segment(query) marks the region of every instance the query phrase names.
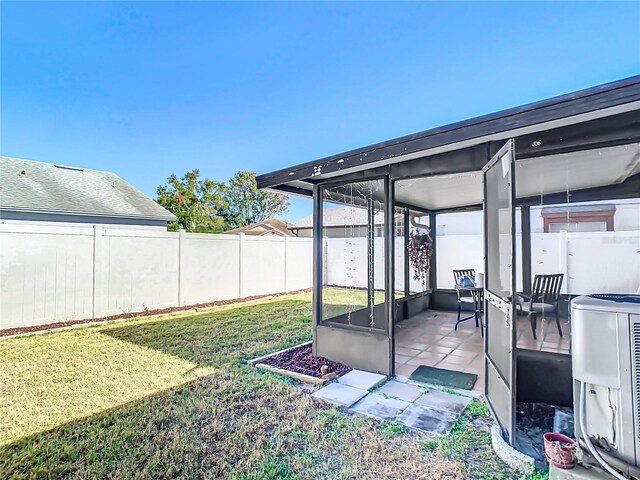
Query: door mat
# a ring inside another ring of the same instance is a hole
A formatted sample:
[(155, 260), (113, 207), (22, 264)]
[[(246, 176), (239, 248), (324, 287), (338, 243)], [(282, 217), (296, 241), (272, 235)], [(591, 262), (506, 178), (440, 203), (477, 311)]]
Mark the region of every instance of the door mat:
[(457, 389), (472, 390), (479, 375), (474, 374), (421, 365), (411, 374), (410, 379), (417, 382), (427, 383)]

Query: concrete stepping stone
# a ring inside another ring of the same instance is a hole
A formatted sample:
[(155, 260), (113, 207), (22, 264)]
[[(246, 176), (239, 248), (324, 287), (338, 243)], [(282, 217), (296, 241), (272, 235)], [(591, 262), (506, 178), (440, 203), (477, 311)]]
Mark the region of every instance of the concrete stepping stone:
[(385, 381), (387, 377), (383, 375), (359, 370), (353, 370), (338, 379), (340, 384), (362, 389), (364, 390), (368, 390), (376, 386)]
[(331, 403), (347, 407), (351, 406), (369, 393), (365, 390), (338, 383), (331, 383), (311, 394), (313, 398), (325, 401)]
[(381, 419), (386, 420), (394, 419), (398, 414), (406, 409), (410, 404), (409, 402), (383, 396), (376, 393), (370, 393), (354, 405), (349, 409), (355, 412)]
[(415, 401), (415, 405), (437, 409), (449, 412), (456, 415), (456, 417), (463, 412), (472, 399), (461, 395), (451, 394), (435, 389), (431, 389), (423, 394), (422, 396)]
[(418, 386), (393, 380), (391, 380), (375, 391), (376, 393), (391, 396), (406, 402), (414, 402), (424, 393), (424, 389)]
[(412, 404), (397, 418), (398, 423), (426, 432), (436, 434), (445, 434), (450, 431), (457, 418), (456, 414), (438, 409)]

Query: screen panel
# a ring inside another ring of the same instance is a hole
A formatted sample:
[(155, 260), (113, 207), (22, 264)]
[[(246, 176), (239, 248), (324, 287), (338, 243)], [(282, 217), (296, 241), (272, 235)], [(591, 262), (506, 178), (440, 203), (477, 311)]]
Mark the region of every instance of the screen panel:
[(319, 186), (314, 207), (317, 211), (314, 227), (314, 236), (317, 245), (314, 287), (316, 298), (314, 305), (314, 354), (359, 369), (389, 375), (393, 375), (392, 309), (394, 282), (394, 212), (386, 199), (392, 195), (388, 177), (354, 182)]
[(497, 371), (491, 363), (487, 363), (486, 372), (487, 391), (493, 393), (487, 396), (492, 410), (495, 416), (499, 419), (499, 423), (503, 434), (508, 441), (511, 435), (509, 425), (514, 424), (514, 410), (510, 388), (503, 382)]
[(486, 394), (493, 412), (506, 440), (513, 444), (515, 421), (515, 385), (514, 376), (515, 336), (513, 294), (515, 287), (515, 277), (513, 267), (515, 263), (514, 237), (515, 233), (514, 198), (514, 158), (513, 141), (509, 140), (492, 159), (484, 170), (484, 181), (485, 269), (486, 273), (485, 286), (485, 333)]
[(506, 325), (507, 319), (504, 312), (497, 307), (490, 299), (486, 305), (486, 318), (491, 320), (491, 326), (486, 328), (490, 331), (486, 337), (487, 343), (487, 354), (491, 359), (496, 368), (503, 378), (508, 382), (511, 377), (512, 359), (512, 354), (510, 346), (511, 342), (511, 329)]
[(487, 289), (499, 297), (506, 299), (512, 295), (512, 276), (511, 272), (513, 252), (513, 222), (514, 216), (511, 196), (512, 158), (511, 151), (507, 150), (498, 154), (497, 162), (485, 172), (486, 192), (485, 204), (486, 208), (486, 217), (487, 259)]
[(388, 328), (384, 306), (386, 298), (385, 289), (385, 186), (383, 178), (323, 188), (322, 231), (324, 241), (322, 295), (322, 314), (321, 323), (352, 326), (384, 332)]

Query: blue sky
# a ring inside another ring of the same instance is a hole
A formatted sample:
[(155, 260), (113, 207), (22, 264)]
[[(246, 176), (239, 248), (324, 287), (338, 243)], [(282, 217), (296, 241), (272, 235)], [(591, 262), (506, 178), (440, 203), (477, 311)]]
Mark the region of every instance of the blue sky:
[[(383, 140), (640, 73), (640, 3), (261, 3), (51, 3), (1, 3), (1, 153), (6, 155), (114, 171), (150, 196), (169, 174), (199, 168), (204, 176), (223, 181), (241, 169), (262, 173)], [(294, 221), (311, 212), (311, 201), (295, 199), (286, 218)]]

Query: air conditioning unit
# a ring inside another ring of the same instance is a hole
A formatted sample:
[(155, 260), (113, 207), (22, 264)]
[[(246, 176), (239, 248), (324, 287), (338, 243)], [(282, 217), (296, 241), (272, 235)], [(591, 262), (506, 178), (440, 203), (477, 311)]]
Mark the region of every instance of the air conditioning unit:
[(572, 333), (572, 360), (574, 384), (574, 404), (576, 436), (592, 455), (635, 476), (640, 470), (640, 390), (640, 295), (596, 294), (574, 298), (571, 303)]

